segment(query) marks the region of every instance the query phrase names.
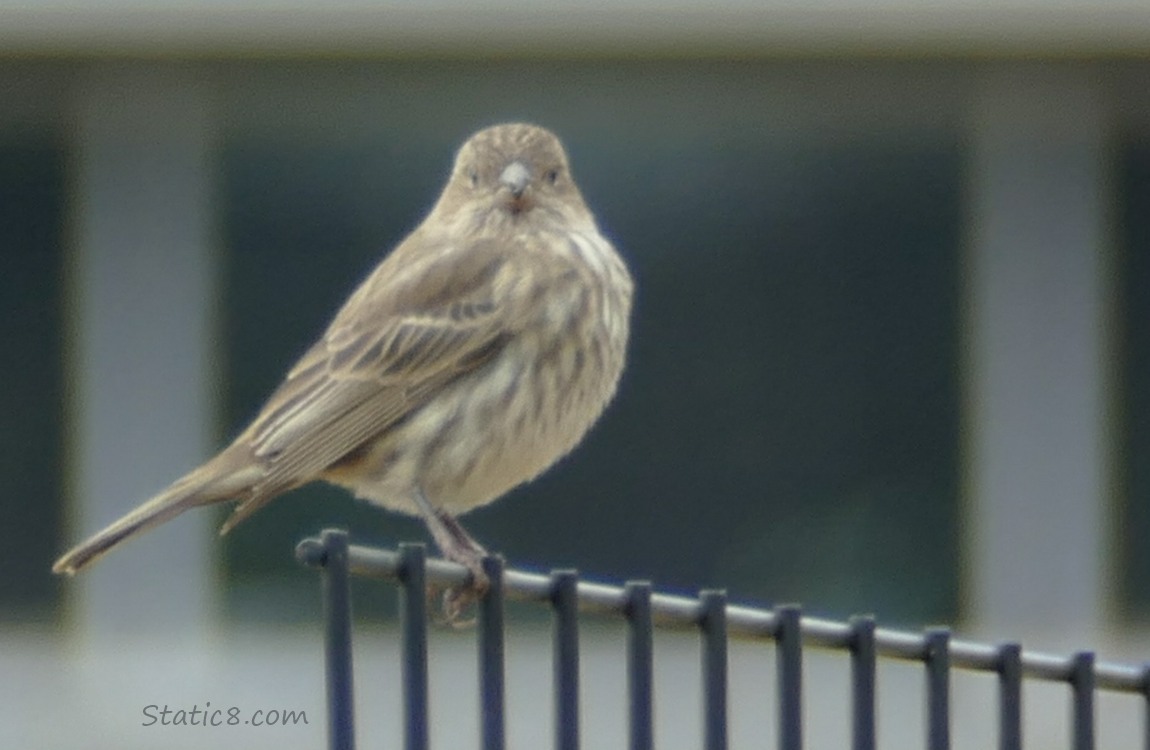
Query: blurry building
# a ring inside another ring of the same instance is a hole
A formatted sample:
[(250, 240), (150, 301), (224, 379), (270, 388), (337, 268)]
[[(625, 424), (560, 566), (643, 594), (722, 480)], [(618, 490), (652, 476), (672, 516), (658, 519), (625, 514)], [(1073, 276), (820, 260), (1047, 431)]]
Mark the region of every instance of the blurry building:
[[(8, 354), (0, 394), (0, 527), (8, 531), (0, 557), (0, 651), (19, 651), (32, 632), (106, 667), (132, 638), (200, 644), (285, 623), (315, 623), (315, 579), (290, 558), (297, 538), (336, 523), (373, 544), (424, 538), (418, 523), (360, 507), (340, 491), (317, 486), (292, 493), (217, 542), (218, 512), (192, 513), (126, 546), (72, 583), (50, 576), (54, 556), (198, 463), (239, 430), (361, 277), (431, 207), (456, 147), (472, 130), (501, 120), (536, 120), (564, 138), (585, 197), (633, 266), (639, 285), (630, 365), (617, 401), (581, 449), (542, 479), (467, 519), (472, 532), (520, 566), (572, 566), (610, 580), (642, 575), (675, 589), (727, 586), (734, 597), (767, 603), (789, 600), (837, 617), (864, 610), (905, 625), (955, 621), (966, 633), (1129, 654), (1149, 631), (1150, 596), (1150, 332), (1150, 6), (1135, 3), (759, 4), (723, 2), (697, 7), (585, 2), (549, 9), (528, 3), (134, 4), (0, 3), (0, 325)], [(365, 595), (361, 612), (386, 608)]]

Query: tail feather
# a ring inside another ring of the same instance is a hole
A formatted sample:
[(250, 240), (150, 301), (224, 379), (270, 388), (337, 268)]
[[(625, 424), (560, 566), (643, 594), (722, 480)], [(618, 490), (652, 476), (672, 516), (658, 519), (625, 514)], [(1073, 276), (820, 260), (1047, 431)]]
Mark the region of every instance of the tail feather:
[(81, 570), (130, 537), (155, 527), (193, 507), (237, 499), (250, 490), (257, 478), (254, 467), (243, 467), (237, 470), (222, 471), (217, 458), (190, 473), (153, 498), (147, 501), (61, 556), (52, 567), (53, 573), (71, 575)]

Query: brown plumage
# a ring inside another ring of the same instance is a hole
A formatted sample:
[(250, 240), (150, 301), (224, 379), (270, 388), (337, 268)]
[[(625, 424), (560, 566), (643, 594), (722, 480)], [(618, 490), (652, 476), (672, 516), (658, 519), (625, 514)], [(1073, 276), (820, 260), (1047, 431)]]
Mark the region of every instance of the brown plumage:
[(318, 342), (300, 359), (251, 424), (223, 451), (164, 491), (62, 556), (52, 570), (72, 575), (127, 538), (196, 506), (229, 501), (238, 503), (221, 529), (223, 534), (283, 492), (317, 479), (327, 479), (382, 507), (422, 516), (445, 555), (476, 570), (482, 550), (453, 517), (490, 501), (545, 470), (577, 444), (613, 396), (624, 362), (633, 282), (623, 262), (600, 232), (570, 175), (563, 147), (552, 133), (532, 125), (510, 124), (483, 129), (462, 145), (442, 195), (424, 222), (383, 260), (346, 302)]

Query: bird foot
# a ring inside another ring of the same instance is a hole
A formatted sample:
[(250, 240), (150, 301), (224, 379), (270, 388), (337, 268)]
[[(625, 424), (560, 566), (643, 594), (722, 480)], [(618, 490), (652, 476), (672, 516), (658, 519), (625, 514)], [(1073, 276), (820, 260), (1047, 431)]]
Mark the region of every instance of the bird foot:
[[(441, 623), (458, 628), (469, 627), (475, 623), (475, 618), (465, 618), (464, 614), (479, 601), (490, 587), (490, 582), (482, 567), (483, 560), (488, 554), (485, 548), (474, 539), (450, 513), (433, 507), (420, 491), (416, 491), (414, 498), (421, 511), (428, 529), (445, 559), (464, 565), (471, 573), (470, 580), (460, 585), (451, 587), (444, 591), (442, 599)], [(429, 596), (439, 592), (429, 591)]]
[(438, 517), (448, 533), (445, 538), (437, 540), (445, 559), (464, 565), (472, 574), (467, 582), (449, 588), (443, 592), (442, 603), (442, 617), (444, 623), (458, 629), (470, 627), (475, 624), (475, 617), (465, 617), (466, 613), (474, 607), (490, 587), (490, 582), (483, 568), (483, 560), (488, 554), (485, 548), (472, 538), (462, 527), (454, 517), (445, 513), (438, 513)]
[(481, 567), (482, 557), (475, 557), (467, 560), (453, 560), (466, 566), (471, 571), (471, 579), (467, 582), (447, 589), (442, 593), (441, 608), (441, 622), (457, 629), (464, 629), (474, 626), (476, 618), (467, 614), (474, 607), (490, 588), (490, 580)]

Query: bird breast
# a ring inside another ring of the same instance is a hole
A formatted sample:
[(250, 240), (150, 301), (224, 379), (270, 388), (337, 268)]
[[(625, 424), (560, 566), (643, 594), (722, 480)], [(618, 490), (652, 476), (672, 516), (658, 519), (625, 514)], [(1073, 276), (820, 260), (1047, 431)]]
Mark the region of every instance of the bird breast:
[(603, 237), (571, 239), (566, 251), (576, 255), (578, 275), (548, 288), (528, 321), (486, 366), (456, 381), (412, 415), (366, 457), (377, 469), (357, 478), (353, 490), (360, 496), (397, 511), (417, 513), (411, 494), (419, 487), (432, 504), (455, 515), (487, 503), (518, 485), (536, 477), (574, 448), (601, 414), (614, 394), (624, 365), (632, 285), (626, 267)]

